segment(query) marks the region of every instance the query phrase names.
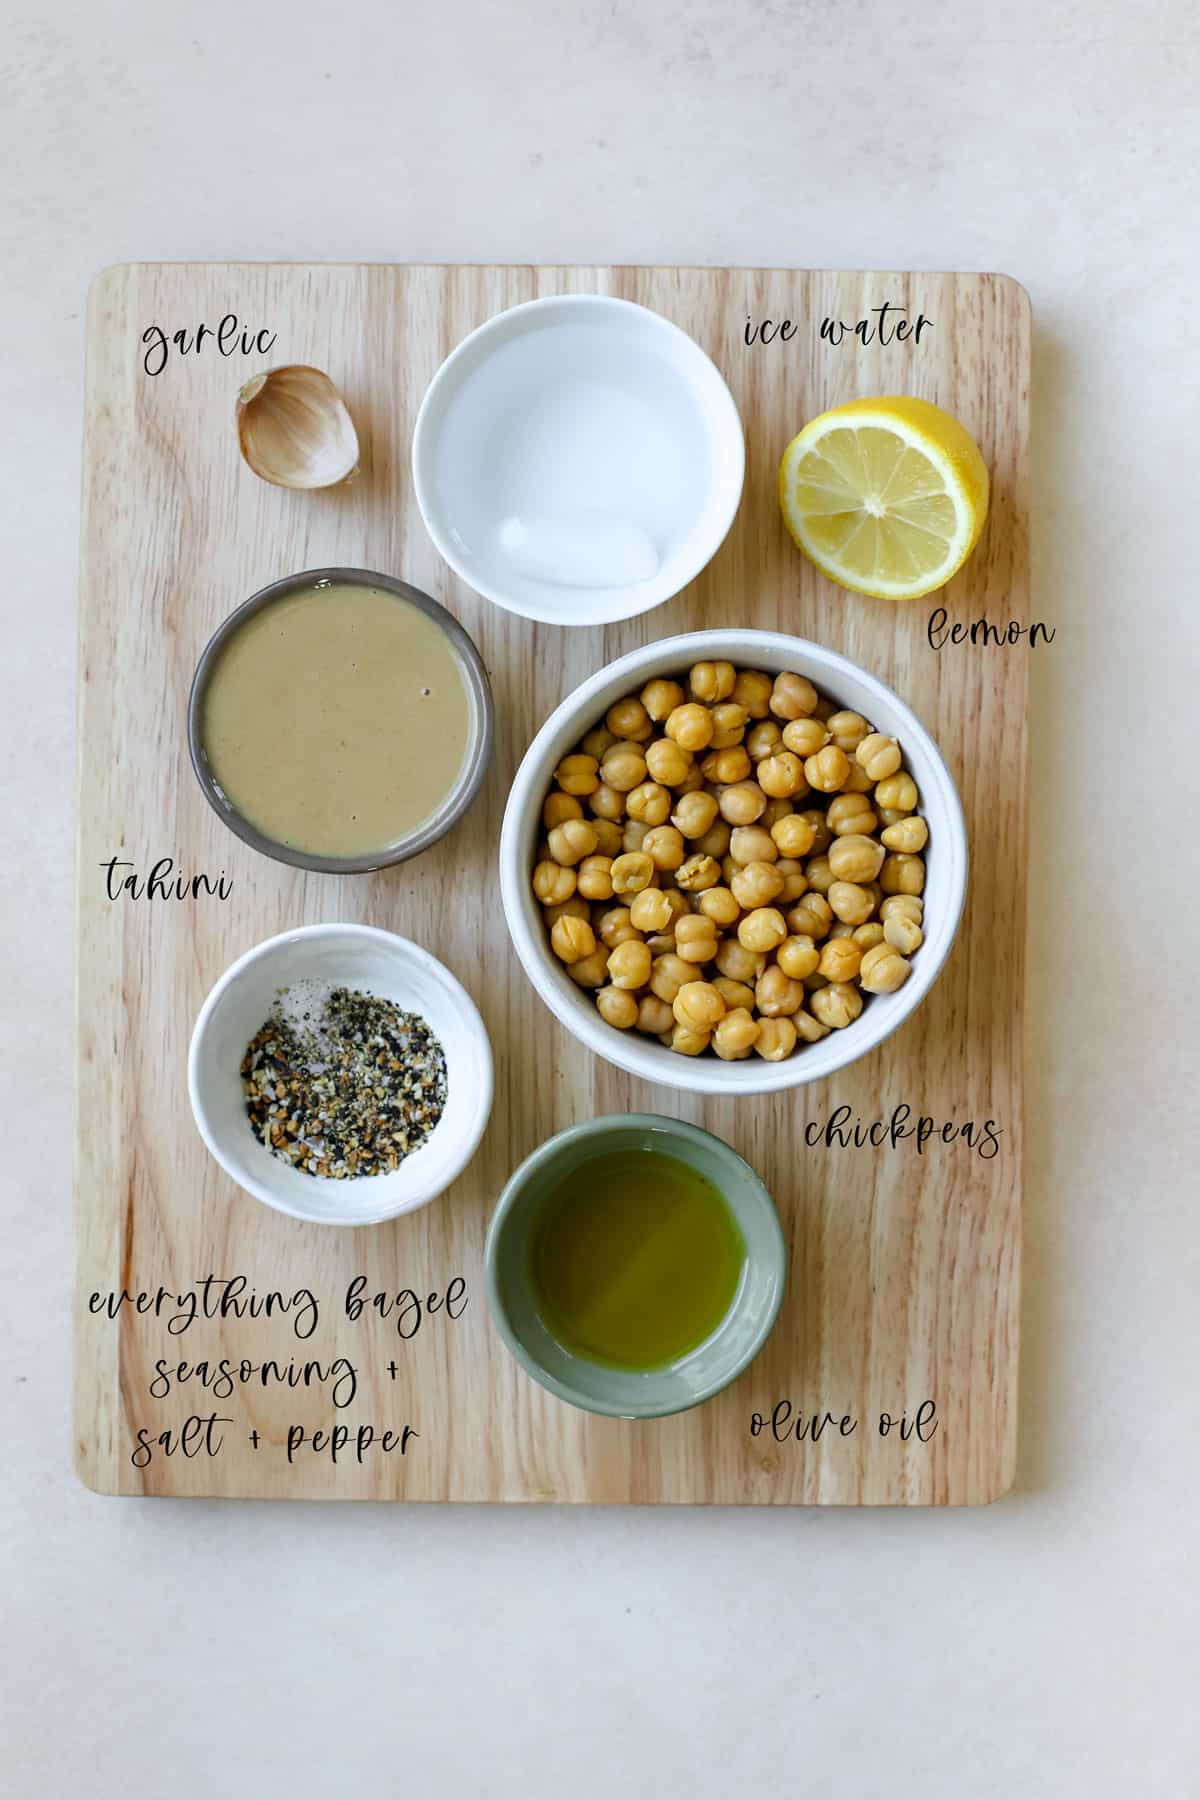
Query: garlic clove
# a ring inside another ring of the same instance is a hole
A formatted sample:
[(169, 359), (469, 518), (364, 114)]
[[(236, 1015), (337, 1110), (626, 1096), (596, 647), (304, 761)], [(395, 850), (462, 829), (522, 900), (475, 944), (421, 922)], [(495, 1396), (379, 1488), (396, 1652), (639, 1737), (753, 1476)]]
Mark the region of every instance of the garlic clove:
[(324, 372), (306, 365), (288, 365), (253, 376), (239, 391), (237, 406), (238, 439), (242, 456), (254, 473), (269, 483), (291, 489), (317, 489), (347, 480), (357, 469), (360, 452), (355, 426), (336, 386)]

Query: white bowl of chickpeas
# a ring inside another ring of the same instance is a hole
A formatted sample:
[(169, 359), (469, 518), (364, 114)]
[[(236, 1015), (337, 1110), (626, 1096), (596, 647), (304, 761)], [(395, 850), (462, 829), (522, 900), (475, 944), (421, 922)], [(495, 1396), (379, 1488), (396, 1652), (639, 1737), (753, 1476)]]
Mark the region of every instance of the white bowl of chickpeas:
[(545, 722), (520, 764), (507, 805), (500, 843), (501, 892), (512, 940), (525, 971), (550, 1010), (586, 1047), (635, 1076), (691, 1091), (755, 1094), (820, 1080), (871, 1051), (915, 1010), (934, 982), (952, 945), (964, 902), (968, 862), (965, 824), (955, 785), (936, 746), (914, 713), (882, 681), (835, 652), (783, 633), (716, 629), (652, 643), (608, 665), (574, 691)]

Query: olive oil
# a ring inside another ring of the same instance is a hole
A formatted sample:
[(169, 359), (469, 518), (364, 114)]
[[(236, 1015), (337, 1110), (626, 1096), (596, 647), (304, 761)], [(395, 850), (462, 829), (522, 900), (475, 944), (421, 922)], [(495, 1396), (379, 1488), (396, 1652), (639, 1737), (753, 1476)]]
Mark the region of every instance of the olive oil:
[(697, 1170), (675, 1157), (645, 1148), (604, 1153), (582, 1162), (548, 1194), (531, 1242), (531, 1276), (534, 1295), (545, 1327), (571, 1353), (594, 1362), (625, 1369), (655, 1369), (678, 1361), (708, 1338), (727, 1314), (737, 1292), (747, 1254), (741, 1232), (720, 1191)]

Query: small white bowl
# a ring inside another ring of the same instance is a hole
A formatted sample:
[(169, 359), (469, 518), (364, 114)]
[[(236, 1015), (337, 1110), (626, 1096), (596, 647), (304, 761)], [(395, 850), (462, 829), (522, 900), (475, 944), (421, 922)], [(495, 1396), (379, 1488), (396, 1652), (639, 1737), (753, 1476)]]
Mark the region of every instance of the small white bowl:
[[(189, 1050), (188, 1085), (196, 1125), (214, 1158), (243, 1189), (276, 1210), (311, 1223), (366, 1226), (418, 1209), (439, 1195), (466, 1168), (481, 1138), (491, 1111), (494, 1069), (486, 1028), (472, 1000), (451, 972), (420, 946), (384, 930), (353, 924), (322, 924), (292, 930), (264, 941), (235, 962), (213, 988), (198, 1015)], [(389, 1174), (340, 1180), (308, 1176), (271, 1154), (253, 1134), (244, 1106), (239, 1066), (249, 1041), (267, 1019), (278, 990), (304, 980), (334, 983), (380, 995), (424, 1018), (442, 1045), (447, 1065), (447, 1099), (444, 1113), (425, 1144)]]
[[(841, 655), (808, 641), (773, 632), (732, 629), (686, 634), (647, 645), (606, 666), (569, 695), (540, 729), (518, 769), (507, 804), (500, 841), (500, 886), (510, 934), (523, 967), (545, 1004), (574, 1036), (608, 1062), (644, 1079), (687, 1091), (731, 1095), (776, 1091), (823, 1079), (874, 1049), (917, 1008), (933, 984), (954, 941), (965, 897), (968, 854), (965, 822), (953, 780), (934, 743), (913, 712), (881, 681)], [(530, 881), (543, 801), (558, 762), (621, 696), (637, 691), (654, 676), (678, 676), (702, 659), (728, 659), (740, 667), (803, 673), (827, 697), (862, 714), (879, 730), (897, 738), (920, 792), (920, 810), (929, 826), (924, 922), (925, 940), (913, 959), (910, 979), (894, 994), (870, 996), (859, 1019), (776, 1064), (757, 1057), (727, 1063), (711, 1056), (686, 1057), (643, 1035), (610, 1027), (597, 1012), (593, 999), (574, 984), (554, 955)]]
[(428, 531), (443, 559), (474, 589), (500, 606), (534, 620), (563, 625), (594, 625), (636, 616), (672, 598), (709, 563), (733, 523), (744, 481), (744, 438), (736, 407), (724, 379), (698, 344), (671, 321), (635, 303), (600, 295), (563, 295), (527, 302), (494, 317), (468, 336), (441, 365), (425, 395), (416, 421), (412, 457), (415, 494)]

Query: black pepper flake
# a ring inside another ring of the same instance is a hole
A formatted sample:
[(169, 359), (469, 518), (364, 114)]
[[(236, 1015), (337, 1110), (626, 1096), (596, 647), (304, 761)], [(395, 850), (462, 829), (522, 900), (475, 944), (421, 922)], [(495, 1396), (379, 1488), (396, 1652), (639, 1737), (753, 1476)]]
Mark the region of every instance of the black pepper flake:
[(253, 1132), (268, 1150), (308, 1175), (336, 1180), (389, 1173), (425, 1143), (443, 1115), (447, 1093), (447, 1070), (442, 1046), (425, 1021), (383, 998), (355, 990), (334, 987), (322, 1002), (311, 1002), (298, 1017), (288, 1017), (286, 989), (277, 999), (269, 1018), (249, 1042), (240, 1067), (245, 1108)]

